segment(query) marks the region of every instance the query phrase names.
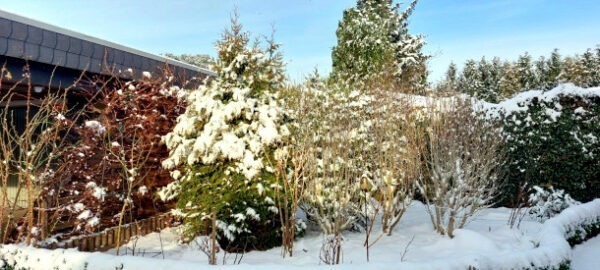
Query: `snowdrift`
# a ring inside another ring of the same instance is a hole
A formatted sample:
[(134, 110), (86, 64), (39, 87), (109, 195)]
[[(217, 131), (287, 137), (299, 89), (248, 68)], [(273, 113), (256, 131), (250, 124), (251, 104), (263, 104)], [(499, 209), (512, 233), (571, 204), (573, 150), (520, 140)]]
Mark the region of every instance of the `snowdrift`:
[[(432, 259), (426, 262), (402, 262), (394, 263), (344, 264), (334, 267), (326, 265), (311, 265), (311, 268), (329, 269), (333, 268), (346, 269), (459, 269), (463, 270), (472, 267), (476, 269), (557, 269), (562, 265), (567, 265), (572, 257), (571, 248), (568, 239), (575, 237), (584, 238), (588, 226), (600, 223), (600, 198), (588, 203), (570, 207), (557, 216), (545, 222), (538, 236), (534, 238), (536, 247), (526, 252), (508, 250), (498, 253), (466, 254), (451, 260)], [(0, 253), (7, 263), (11, 264), (15, 263), (19, 267), (29, 267), (33, 269), (86, 269), (97, 269), (101, 270), (126, 269), (191, 269), (200, 266), (197, 262), (178, 260), (128, 256), (115, 256), (103, 253), (91, 253), (79, 252), (73, 249), (66, 249), (49, 250), (13, 245), (5, 245), (0, 248)], [(307, 265), (261, 264), (242, 264), (238, 265), (225, 265), (210, 267), (216, 269), (294, 269), (305, 268)]]

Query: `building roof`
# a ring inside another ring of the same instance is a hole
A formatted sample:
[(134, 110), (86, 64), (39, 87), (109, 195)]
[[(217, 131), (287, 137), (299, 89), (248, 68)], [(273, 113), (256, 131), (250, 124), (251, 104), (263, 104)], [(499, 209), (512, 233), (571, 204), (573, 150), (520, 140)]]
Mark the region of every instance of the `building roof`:
[(188, 76), (203, 77), (216, 75), (213, 71), (154, 54), (149, 53), (129, 47), (80, 33), (0, 10), (0, 56), (7, 58), (21, 59), (33, 62), (79, 71), (84, 71), (97, 74), (112, 74), (131, 69), (135, 77), (139, 77), (143, 71), (160, 72), (167, 64), (171, 70), (177, 73), (184, 73)]

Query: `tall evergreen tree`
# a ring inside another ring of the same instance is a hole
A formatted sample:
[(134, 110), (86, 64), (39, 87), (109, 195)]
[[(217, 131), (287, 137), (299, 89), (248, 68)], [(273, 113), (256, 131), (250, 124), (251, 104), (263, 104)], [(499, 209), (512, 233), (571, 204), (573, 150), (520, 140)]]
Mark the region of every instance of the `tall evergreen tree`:
[(477, 96), (481, 92), (482, 86), (481, 72), (479, 71), (478, 64), (473, 60), (468, 60), (465, 65), (461, 74), (458, 81), (458, 91), (468, 94), (472, 96)]
[(583, 81), (583, 76), (581, 68), (576, 57), (565, 57), (563, 64), (563, 70), (559, 78), (559, 82), (570, 82), (576, 85), (582, 85)]
[(520, 55), (516, 63), (516, 66), (519, 78), (520, 86), (522, 88), (516, 91), (528, 90), (532, 88), (536, 80), (535, 75), (532, 69), (532, 60), (531, 55), (527, 53)]
[(406, 90), (413, 91), (424, 88), (426, 75), (425, 61), (428, 57), (420, 51), (425, 43), (422, 36), (408, 34), (408, 18), (414, 10), (418, 0), (414, 0), (404, 11), (399, 12), (399, 4), (392, 4), (392, 0), (358, 0), (356, 7), (345, 10), (336, 32), (338, 43), (333, 49), (332, 54), (333, 66), (331, 76), (332, 81), (342, 82), (352, 87), (366, 87), (386, 81), (390, 82), (392, 86), (399, 88), (412, 88)]
[(457, 91), (458, 73), (458, 71), (455, 63), (451, 62), (445, 74), (445, 77), (442, 83), (438, 84), (437, 90), (443, 92), (447, 92), (445, 93)]
[(558, 49), (554, 49), (551, 54), (549, 59), (547, 61), (547, 67), (546, 72), (543, 77), (544, 85), (544, 89), (552, 89), (558, 85), (560, 76), (563, 71), (563, 61), (560, 54), (559, 55)]
[(597, 45), (594, 51), (593, 71), (592, 78), (592, 83), (594, 87), (596, 86), (600, 86), (600, 45)]
[(533, 62), (533, 72), (535, 80), (533, 83), (532, 88), (537, 89), (547, 89), (547, 85), (549, 84), (547, 81), (548, 78), (546, 77), (548, 73), (549, 68), (547, 64), (547, 62), (544, 56), (540, 56), (537, 60)]
[(506, 99), (512, 97), (516, 93), (520, 91), (521, 87), (519, 78), (519, 74), (515, 65), (508, 61), (503, 63), (503, 74), (500, 80), (499, 85), (499, 91), (502, 98)]
[(495, 57), (490, 63), (484, 57), (479, 63), (479, 69), (481, 76), (482, 86), (478, 95), (481, 98), (489, 102), (497, 102), (499, 94), (499, 82), (501, 75), (501, 67), (499, 58)]
[(584, 87), (591, 87), (596, 85), (596, 79), (598, 76), (598, 72), (596, 69), (596, 60), (594, 54), (591, 49), (587, 49), (578, 60), (577, 63), (578, 69), (581, 70), (582, 81), (579, 86)]

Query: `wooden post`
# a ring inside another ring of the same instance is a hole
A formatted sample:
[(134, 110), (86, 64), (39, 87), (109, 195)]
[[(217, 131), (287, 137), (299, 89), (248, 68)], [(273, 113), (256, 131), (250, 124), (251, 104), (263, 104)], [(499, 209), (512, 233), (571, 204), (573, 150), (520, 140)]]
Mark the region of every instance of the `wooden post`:
[(84, 249), (85, 245), (84, 244), (85, 238), (80, 238), (78, 241), (78, 250), (81, 251), (85, 251)]
[(72, 245), (73, 243), (73, 248), (77, 248), (79, 251), (80, 249), (79, 245), (80, 239), (76, 238), (74, 240), (73, 238)]
[(100, 247), (103, 249), (107, 247), (108, 243), (107, 241), (108, 239), (108, 235), (107, 231), (103, 231), (101, 234), (101, 243)]
[(131, 226), (127, 225), (126, 226), (125, 225), (123, 229), (124, 231), (124, 237), (122, 242), (124, 243), (128, 241), (129, 240), (131, 236), (131, 232), (130, 230)]
[(100, 249), (101, 248), (101, 244), (102, 236), (104, 236), (100, 233), (101, 234), (96, 234), (96, 236), (94, 238), (94, 249), (91, 251), (96, 251)]
[(113, 248), (114, 246), (115, 241), (114, 240), (114, 230), (110, 229), (109, 229), (107, 233), (107, 245), (109, 248)]
[(139, 235), (138, 229), (138, 225), (137, 221), (136, 221), (131, 224), (131, 236), (135, 236)]

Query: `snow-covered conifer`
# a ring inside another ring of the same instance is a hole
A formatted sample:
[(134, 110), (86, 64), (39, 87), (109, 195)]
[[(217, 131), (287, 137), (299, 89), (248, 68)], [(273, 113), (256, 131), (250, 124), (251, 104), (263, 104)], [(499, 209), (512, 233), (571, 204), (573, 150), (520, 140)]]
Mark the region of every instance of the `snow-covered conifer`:
[(249, 34), (243, 31), (235, 15), (230, 28), (225, 31), (216, 46), (218, 57), (213, 69), (218, 74), (198, 89), (189, 93), (187, 111), (178, 118), (177, 124), (171, 133), (162, 138), (170, 150), (170, 156), (162, 163), (178, 181), (163, 190), (160, 194), (164, 200), (178, 198), (178, 206), (184, 214), (189, 236), (197, 235), (207, 228), (205, 220), (213, 221), (211, 228), (218, 229), (219, 241), (223, 247), (232, 251), (273, 246), (280, 243), (277, 239), (280, 227), (275, 224), (277, 211), (273, 198), (273, 189), (278, 187), (274, 180), (273, 155), (280, 142), (290, 134), (284, 122), (284, 112), (277, 99), (277, 91), (284, 81), (282, 57), (278, 50), (280, 46), (270, 40), (264, 49), (257, 43), (251, 44)]
[(536, 79), (535, 74), (532, 69), (532, 61), (531, 56), (527, 52), (524, 54), (519, 56), (518, 61), (517, 59), (516, 65), (517, 71), (519, 75), (519, 80), (521, 87), (518, 91), (528, 90), (533, 88), (535, 84)]
[(408, 18), (416, 6), (417, 0), (413, 1), (406, 10), (399, 12), (399, 5), (393, 5), (391, 0), (359, 0), (356, 7), (345, 10), (336, 32), (338, 43), (334, 48), (332, 54), (333, 68), (331, 76), (334, 81), (344, 83), (356, 87), (368, 86), (381, 82), (382, 78), (391, 78), (391, 84), (397, 88), (407, 91), (422, 91), (426, 82), (425, 62), (428, 57), (420, 51), (425, 43), (421, 35), (410, 35), (407, 28)]
[(465, 64), (462, 72), (459, 78), (458, 84), (458, 88), (460, 92), (466, 93), (472, 96), (476, 96), (478, 93), (482, 92), (482, 85), (483, 83), (481, 77), (481, 72), (479, 72), (477, 64), (474, 60), (468, 60)]

